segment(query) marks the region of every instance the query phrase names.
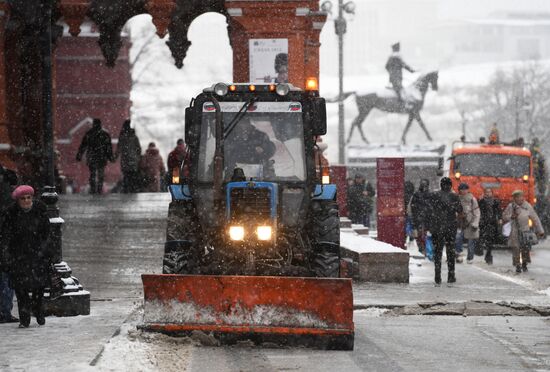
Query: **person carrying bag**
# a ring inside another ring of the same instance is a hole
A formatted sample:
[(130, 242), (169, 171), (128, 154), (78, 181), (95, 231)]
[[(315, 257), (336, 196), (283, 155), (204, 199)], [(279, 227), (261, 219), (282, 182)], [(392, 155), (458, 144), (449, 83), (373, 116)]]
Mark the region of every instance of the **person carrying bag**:
[[(544, 230), (540, 220), (534, 209), (524, 198), (524, 194), (522, 190), (517, 190), (512, 193), (513, 200), (506, 208), (503, 214), (503, 222), (512, 222), (510, 235), (508, 239), (508, 246), (512, 248), (513, 256), (513, 264), (516, 268), (516, 272), (519, 273), (528, 271), (527, 265), (531, 262), (530, 253), (530, 247), (538, 242), (537, 237), (544, 237)], [(532, 232), (528, 222), (531, 221), (535, 231)]]

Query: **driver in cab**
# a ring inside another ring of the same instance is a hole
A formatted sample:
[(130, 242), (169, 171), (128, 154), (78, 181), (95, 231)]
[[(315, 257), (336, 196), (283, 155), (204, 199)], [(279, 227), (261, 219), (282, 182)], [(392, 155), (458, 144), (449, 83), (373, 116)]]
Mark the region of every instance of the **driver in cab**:
[(249, 164), (267, 164), (270, 158), (275, 154), (276, 148), (275, 144), (271, 141), (266, 133), (257, 129), (250, 121), (250, 119), (245, 117), (236, 125), (233, 131), (225, 141), (225, 151), (227, 162), (227, 168), (231, 171), (236, 167), (238, 163)]

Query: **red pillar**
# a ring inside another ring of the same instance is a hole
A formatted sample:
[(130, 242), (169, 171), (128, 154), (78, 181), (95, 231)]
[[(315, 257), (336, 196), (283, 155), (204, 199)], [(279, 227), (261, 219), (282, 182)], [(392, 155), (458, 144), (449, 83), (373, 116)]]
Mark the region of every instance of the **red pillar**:
[(289, 1), (280, 1), (268, 0), (266, 1), (235, 1), (227, 2), (227, 9), (230, 15), (230, 37), (233, 50), (233, 69), (235, 82), (249, 82), (251, 78), (249, 73), (250, 69), (250, 60), (249, 39), (286, 39), (288, 44), (288, 62), (289, 82), (298, 87), (303, 88), (307, 78), (312, 77), (319, 78), (319, 35), (327, 16), (319, 11), (319, 3), (315, 0)]
[(404, 178), (404, 158), (377, 158), (377, 226), (378, 240), (388, 243), (396, 247), (404, 248), (405, 240), (405, 231)]

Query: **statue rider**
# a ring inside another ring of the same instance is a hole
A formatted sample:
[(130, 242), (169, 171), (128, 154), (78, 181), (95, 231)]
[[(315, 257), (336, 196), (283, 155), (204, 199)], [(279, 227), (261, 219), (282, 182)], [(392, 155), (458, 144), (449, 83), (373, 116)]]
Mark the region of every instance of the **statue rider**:
[(402, 101), (402, 97), (401, 93), (402, 89), (402, 82), (403, 78), (402, 71), (403, 68), (407, 70), (412, 73), (416, 72), (409, 66), (405, 63), (401, 57), (400, 52), (400, 43), (398, 42), (391, 46), (392, 48), (392, 53), (388, 59), (385, 67), (389, 74), (389, 80), (398, 97), (399, 101)]

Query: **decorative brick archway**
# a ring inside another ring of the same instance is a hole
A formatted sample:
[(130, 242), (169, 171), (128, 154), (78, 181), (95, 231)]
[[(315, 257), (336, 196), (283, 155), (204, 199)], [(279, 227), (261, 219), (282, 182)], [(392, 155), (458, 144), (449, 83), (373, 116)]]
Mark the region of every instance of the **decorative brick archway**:
[[(319, 35), (327, 16), (319, 12), (319, 0), (81, 0), (56, 0), (53, 23), (56, 37), (62, 35), (56, 22), (62, 21), (69, 25), (69, 31), (74, 36), (78, 35), (84, 21), (94, 22), (99, 30), (98, 44), (108, 66), (114, 66), (122, 46), (121, 30), (129, 19), (140, 14), (150, 14), (159, 36), (163, 37), (168, 33), (167, 47), (171, 50), (176, 66), (182, 68), (190, 43), (187, 33), (192, 21), (203, 13), (218, 12), (227, 18), (229, 39), (233, 50), (233, 73), (235, 82), (249, 82), (249, 39), (285, 39), (288, 45), (288, 78), (290, 83), (302, 88), (307, 77), (319, 77)], [(36, 52), (40, 37), (40, 1), (16, 0), (0, 0), (0, 163), (17, 166), (19, 171), (30, 177), (40, 173), (40, 159), (43, 155), (41, 119), (41, 85), (40, 54)]]

